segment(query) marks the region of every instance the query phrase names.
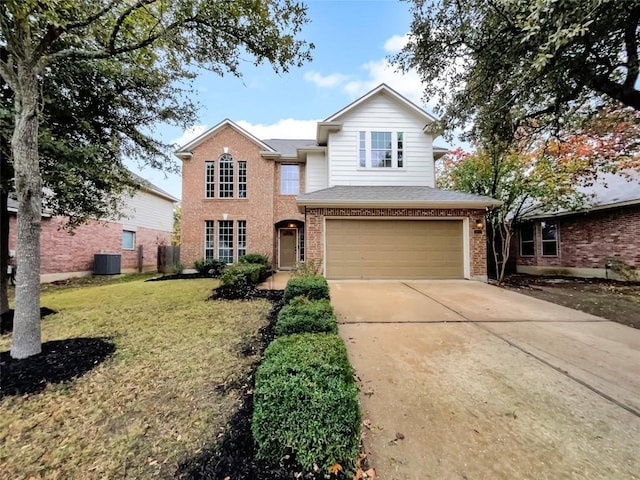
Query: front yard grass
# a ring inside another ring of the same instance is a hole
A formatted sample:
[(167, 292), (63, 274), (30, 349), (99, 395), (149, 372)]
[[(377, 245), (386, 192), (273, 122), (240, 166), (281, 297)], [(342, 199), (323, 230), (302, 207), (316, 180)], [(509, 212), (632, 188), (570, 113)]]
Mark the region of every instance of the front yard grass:
[[(156, 282), (122, 281), (95, 286), (48, 288), (43, 291), (41, 304), (59, 312), (42, 319), (43, 342), (78, 337), (109, 337), (115, 345), (114, 355), (75, 381), (49, 386), (39, 394), (4, 397), (0, 402), (0, 477), (13, 479), (172, 478), (179, 464), (214, 442), (237, 407), (241, 392), (215, 386), (243, 382), (256, 358), (243, 356), (246, 345), (255, 341), (260, 328), (266, 325), (271, 305), (265, 299), (248, 302), (205, 301), (218, 282), (207, 279)], [(10, 349), (10, 335), (0, 336), (0, 352)]]

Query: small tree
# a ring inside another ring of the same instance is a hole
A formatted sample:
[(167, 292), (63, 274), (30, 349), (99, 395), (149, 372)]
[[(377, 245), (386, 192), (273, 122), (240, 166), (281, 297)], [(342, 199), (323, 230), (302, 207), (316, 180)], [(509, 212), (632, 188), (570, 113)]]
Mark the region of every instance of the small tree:
[(552, 211), (559, 208), (568, 209), (575, 209), (582, 205), (586, 197), (575, 190), (575, 171), (571, 167), (561, 168), (546, 157), (537, 157), (522, 154), (512, 150), (502, 152), (495, 149), (482, 149), (468, 155), (459, 149), (447, 154), (437, 183), (439, 187), (493, 197), (503, 203), (489, 211), (487, 215), (487, 234), (488, 250), (493, 261), (497, 279), (500, 284), (504, 280), (514, 227), (523, 217), (536, 211)]

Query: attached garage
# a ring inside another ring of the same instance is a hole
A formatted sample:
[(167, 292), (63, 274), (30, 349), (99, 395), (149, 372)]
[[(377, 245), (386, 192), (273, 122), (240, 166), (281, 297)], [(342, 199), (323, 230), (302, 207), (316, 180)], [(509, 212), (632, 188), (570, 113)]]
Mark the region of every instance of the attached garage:
[(345, 279), (453, 279), (464, 278), (463, 220), (377, 219), (326, 219), (326, 278)]
[(307, 193), (297, 197), (298, 208), (305, 217), (305, 261), (315, 261), (328, 279), (470, 279), (486, 281), (486, 237), (485, 220), (486, 210), (501, 203), (490, 198), (465, 193), (420, 186), (371, 186), (341, 185)]

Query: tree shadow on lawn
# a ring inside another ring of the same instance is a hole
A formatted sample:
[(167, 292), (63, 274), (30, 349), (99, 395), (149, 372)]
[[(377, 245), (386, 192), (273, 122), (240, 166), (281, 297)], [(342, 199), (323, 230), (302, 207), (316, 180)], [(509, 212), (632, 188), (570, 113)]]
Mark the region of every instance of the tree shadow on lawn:
[(90, 371), (109, 357), (115, 350), (115, 346), (107, 337), (90, 337), (86, 338), (75, 338), (51, 341), (42, 343), (42, 353), (24, 359), (18, 360), (11, 358), (9, 351), (0, 352), (0, 399), (9, 396), (38, 393), (44, 390), (48, 383), (56, 384), (74, 379)]

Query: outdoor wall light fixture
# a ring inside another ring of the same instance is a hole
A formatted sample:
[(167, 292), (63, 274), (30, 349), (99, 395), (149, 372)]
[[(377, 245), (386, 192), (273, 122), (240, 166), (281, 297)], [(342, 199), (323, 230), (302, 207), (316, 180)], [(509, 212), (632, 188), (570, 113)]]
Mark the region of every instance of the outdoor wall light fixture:
[(483, 220), (480, 218), (478, 218), (476, 219), (475, 228), (480, 229), (482, 229), (484, 225)]
[(294, 223), (288, 223), (287, 227), (290, 228), (295, 228), (298, 226)]

